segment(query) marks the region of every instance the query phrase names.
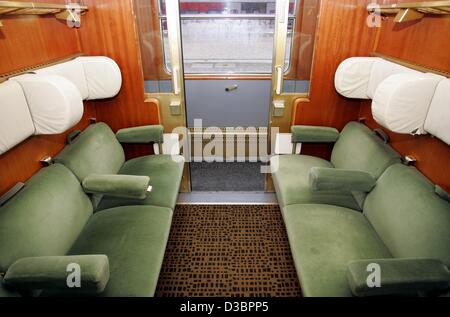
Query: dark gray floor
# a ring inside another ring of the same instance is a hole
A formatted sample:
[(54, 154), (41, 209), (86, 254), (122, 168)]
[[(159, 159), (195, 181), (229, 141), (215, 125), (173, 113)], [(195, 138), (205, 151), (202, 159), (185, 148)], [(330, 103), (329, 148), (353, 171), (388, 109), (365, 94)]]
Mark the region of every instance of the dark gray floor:
[(265, 175), (261, 173), (261, 169), (262, 163), (225, 163), (216, 163), (218, 162), (210, 163), (202, 162), (200, 163), (190, 163), (191, 169), (191, 179), (192, 191), (247, 191), (264, 191)]

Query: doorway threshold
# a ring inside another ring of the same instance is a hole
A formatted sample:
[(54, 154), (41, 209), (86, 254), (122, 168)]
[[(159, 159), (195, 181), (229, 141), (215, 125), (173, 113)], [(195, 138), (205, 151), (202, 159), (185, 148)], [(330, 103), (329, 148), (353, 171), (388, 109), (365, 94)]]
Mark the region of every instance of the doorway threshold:
[(189, 193), (180, 193), (177, 204), (182, 205), (219, 205), (223, 204), (234, 205), (276, 205), (278, 204), (276, 196), (274, 193), (267, 193), (259, 191), (236, 192), (230, 191), (196, 191)]

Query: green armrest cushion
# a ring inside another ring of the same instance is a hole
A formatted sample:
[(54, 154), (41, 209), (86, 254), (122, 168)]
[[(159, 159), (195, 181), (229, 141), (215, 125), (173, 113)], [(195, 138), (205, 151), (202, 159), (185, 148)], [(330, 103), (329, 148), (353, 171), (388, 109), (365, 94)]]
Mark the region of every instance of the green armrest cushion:
[(360, 192), (370, 192), (376, 184), (376, 180), (373, 176), (366, 172), (355, 170), (340, 169), (323, 167), (314, 167), (310, 169), (309, 176), (310, 187), (313, 191), (332, 190), (337, 191)]
[[(347, 267), (347, 276), (348, 282), (353, 294), (360, 297), (367, 296), (392, 295), (413, 295), (419, 292), (442, 291), (450, 288), (450, 273), (444, 263), (438, 260), (432, 259), (374, 259), (370, 260), (360, 260), (349, 263)], [(380, 287), (368, 287), (368, 279), (372, 281), (371, 275), (373, 268), (367, 267), (373, 263), (379, 265), (380, 271)]]
[(119, 130), (116, 134), (117, 140), (121, 143), (163, 143), (163, 130), (164, 132), (163, 126), (159, 125), (150, 125), (148, 126), (144, 126), (128, 128)]
[[(4, 278), (3, 282), (7, 287), (21, 291), (30, 290), (57, 290), (81, 293), (90, 293), (97, 294), (102, 292), (105, 288), (108, 282), (110, 274), (109, 267), (109, 261), (107, 255), (81, 255), (79, 256), (53, 256), (24, 258), (17, 261), (8, 269)], [(79, 266), (79, 280), (75, 275), (77, 272)]]
[(297, 125), (297, 126), (291, 126), (292, 140), (293, 143), (332, 143), (336, 142), (340, 134), (338, 130), (334, 128), (329, 127), (315, 126)]
[(107, 175), (93, 174), (88, 176), (83, 180), (82, 185), (86, 193), (103, 195), (113, 197), (131, 199), (146, 199), (149, 187), (150, 178), (147, 176), (123, 175)]

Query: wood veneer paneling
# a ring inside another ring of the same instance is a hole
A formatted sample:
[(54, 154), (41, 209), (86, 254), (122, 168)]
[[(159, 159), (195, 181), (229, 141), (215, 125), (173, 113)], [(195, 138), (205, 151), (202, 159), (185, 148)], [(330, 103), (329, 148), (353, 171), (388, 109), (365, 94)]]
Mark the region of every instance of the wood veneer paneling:
[[(450, 16), (438, 16), (426, 15), (423, 19), (404, 23), (394, 23), (393, 15), (382, 22), (379, 37), (375, 51), (387, 55), (397, 58), (419, 65), (443, 71), (450, 72)], [(390, 3), (395, 3), (400, 1), (389, 0)], [(427, 2), (422, 0), (417, 2)], [(403, 0), (402, 2), (408, 2)]]
[(366, 6), (369, 1), (348, 0), (342, 1), (322, 0), (321, 6), (313, 64), (311, 87), (309, 102), (297, 102), (295, 124), (327, 125), (341, 129), (349, 121), (357, 119), (359, 114), (360, 101), (342, 97), (336, 91), (334, 85), (334, 75), (338, 66), (344, 59), (354, 56), (368, 56), (372, 50), (377, 30), (367, 27), (366, 22), (367, 15)]
[[(49, 62), (66, 58), (81, 52), (81, 48), (76, 29), (68, 28), (64, 22), (59, 21), (52, 16), (18, 16), (16, 17), (2, 17), (3, 26), (0, 30), (0, 74), (10, 73), (26, 67), (30, 67)], [(41, 168), (40, 159), (47, 155), (53, 156), (61, 150), (64, 146), (67, 134), (76, 129), (84, 129), (89, 123), (89, 117), (95, 117), (95, 108), (86, 105), (84, 117), (78, 125), (66, 133), (60, 135), (46, 136), (34, 136), (29, 138), (16, 147), (0, 156), (0, 195), (4, 193), (19, 181), (26, 181)], [(65, 3), (65, 0), (55, 0), (52, 2)], [(38, 0), (35, 2), (46, 2), (43, 0)]]
[(153, 80), (170, 79), (171, 77), (165, 72), (164, 68), (163, 49), (161, 41), (161, 35), (159, 21), (159, 17), (158, 0), (135, 0), (134, 2), (139, 41), (142, 59), (143, 71), (145, 80)]
[[(376, 44), (375, 51), (390, 56), (415, 64), (442, 71), (450, 72), (450, 16), (426, 16), (421, 20), (398, 24), (393, 22), (393, 15), (382, 21), (382, 25), (379, 31), (379, 39)], [(413, 155), (417, 160), (416, 167), (431, 180), (450, 192), (450, 146), (439, 140), (428, 135), (420, 136), (403, 135), (390, 132), (385, 130), (391, 138), (391, 146), (404, 156)], [(371, 111), (370, 102), (364, 102), (361, 108), (361, 116), (367, 117), (367, 125), (372, 128), (380, 127), (373, 119)], [(395, 3), (395, 0), (389, 0), (388, 3)], [(399, 2), (408, 2), (402, 0)]]
[[(312, 71), (311, 88), (309, 102), (298, 100), (294, 106), (296, 108), (294, 122), (296, 124), (332, 126), (341, 129), (350, 121), (358, 119), (361, 101), (341, 97), (336, 91), (334, 85), (334, 75), (338, 66), (344, 59), (354, 56), (368, 56), (372, 51), (376, 35), (376, 30), (366, 25), (367, 12), (366, 7), (369, 1), (351, 0), (340, 1), (322, 0), (320, 9)], [(329, 158), (331, 151), (330, 146), (324, 145), (305, 145), (302, 153)]]
[[(16, 16), (14, 17), (2, 17), (2, 21), (4, 26), (0, 28), (0, 74), (8, 73), (26, 67), (34, 66), (54, 60), (66, 58), (82, 51), (81, 49), (76, 30), (67, 27), (65, 23), (56, 19), (52, 16)], [(65, 0), (55, 0), (54, 3), (65, 3)], [(34, 2), (47, 2), (42, 0)]]
[(300, 30), (298, 45), (293, 47), (298, 51), (294, 56), (295, 60), (292, 61), (296, 63), (296, 74), (295, 79), (300, 80), (310, 80), (314, 49), (316, 36), (317, 22), (317, 17), (319, 13), (320, 5), (320, 1), (314, 0), (305, 0), (301, 2), (298, 20), (299, 18)]
[(133, 0), (85, 0), (84, 4), (89, 7), (89, 12), (84, 18), (79, 32), (82, 50), (87, 55), (97, 55), (108, 56), (117, 62), (122, 72), (123, 82), (122, 88), (118, 96), (109, 100), (91, 101), (90, 103), (95, 105), (98, 120), (105, 122), (115, 131), (121, 128), (158, 123), (158, 107), (153, 103), (144, 103), (144, 81), (133, 4)]
[(403, 156), (410, 155), (414, 156), (417, 160), (416, 167), (419, 170), (432, 181), (442, 187), (448, 192), (450, 192), (450, 146), (439, 140), (428, 135), (416, 136), (395, 133), (388, 131), (376, 123), (373, 118), (371, 111), (371, 103), (368, 101), (363, 103), (361, 110), (361, 116), (366, 118), (366, 125), (373, 129), (381, 128), (389, 134), (390, 138), (390, 145)]

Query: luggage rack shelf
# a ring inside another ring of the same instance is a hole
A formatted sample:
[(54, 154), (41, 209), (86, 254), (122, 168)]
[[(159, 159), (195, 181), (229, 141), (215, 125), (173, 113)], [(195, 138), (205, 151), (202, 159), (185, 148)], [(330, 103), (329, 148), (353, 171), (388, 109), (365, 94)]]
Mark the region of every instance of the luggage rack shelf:
[(396, 14), (394, 21), (397, 22), (404, 22), (422, 19), (426, 14), (431, 15), (450, 15), (450, 1), (431, 1), (429, 2), (422, 2), (402, 3), (386, 5), (369, 4), (367, 9), (370, 14), (378, 14), (385, 15)]
[[(88, 7), (77, 3), (62, 4), (46, 3), (25, 2), (11, 1), (0, 1), (0, 19), (8, 16), (31, 15), (54, 15), (57, 19), (71, 22), (71, 27), (78, 27), (80, 22), (80, 16), (88, 11)], [(0, 20), (0, 27), (4, 26)]]

